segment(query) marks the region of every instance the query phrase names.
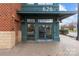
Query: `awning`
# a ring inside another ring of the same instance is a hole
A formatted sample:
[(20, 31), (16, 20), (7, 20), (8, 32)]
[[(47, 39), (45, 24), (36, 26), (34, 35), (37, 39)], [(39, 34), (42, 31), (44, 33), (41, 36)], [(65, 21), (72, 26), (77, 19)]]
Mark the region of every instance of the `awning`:
[(54, 19), (52, 18), (62, 20), (63, 19), (73, 15), (77, 13), (77, 11), (58, 11), (46, 12), (28, 12), (18, 11), (17, 14), (24, 16), (28, 17), (26, 18), (35, 19), (33, 18), (38, 19)]

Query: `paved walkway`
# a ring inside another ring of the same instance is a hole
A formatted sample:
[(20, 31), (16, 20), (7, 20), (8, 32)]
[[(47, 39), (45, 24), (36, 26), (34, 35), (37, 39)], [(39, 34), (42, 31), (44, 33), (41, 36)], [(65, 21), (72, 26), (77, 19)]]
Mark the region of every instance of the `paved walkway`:
[(74, 55), (79, 56), (79, 41), (73, 40), (76, 38), (72, 38), (67, 36), (60, 35), (61, 39), (61, 41), (59, 42), (53, 42), (43, 43), (45, 42), (39, 43), (33, 43), (35, 42), (27, 43), (21, 43), (17, 45), (17, 46), (12, 49), (4, 50), (0, 50), (0, 55), (7, 55), (12, 56), (10, 55), (14, 56), (18, 56), (16, 55), (21, 56), (64, 56), (62, 55), (67, 56), (76, 56)]
[(77, 32), (69, 32), (69, 34), (66, 34), (69, 36), (73, 38), (76, 38), (77, 36)]

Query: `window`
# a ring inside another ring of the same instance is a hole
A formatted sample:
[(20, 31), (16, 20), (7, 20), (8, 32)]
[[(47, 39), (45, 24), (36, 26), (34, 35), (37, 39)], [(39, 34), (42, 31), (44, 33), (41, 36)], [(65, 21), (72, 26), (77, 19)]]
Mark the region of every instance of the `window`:
[(27, 19), (27, 22), (30, 23), (35, 23), (35, 19)]
[(38, 22), (41, 23), (52, 23), (53, 21), (53, 19), (38, 19)]

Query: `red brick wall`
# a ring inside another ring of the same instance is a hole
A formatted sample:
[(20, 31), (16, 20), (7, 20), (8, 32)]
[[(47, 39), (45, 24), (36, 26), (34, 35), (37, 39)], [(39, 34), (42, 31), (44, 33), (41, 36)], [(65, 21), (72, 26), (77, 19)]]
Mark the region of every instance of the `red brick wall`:
[(21, 4), (14, 4), (16, 3), (8, 4), (9, 3), (4, 4), (0, 3), (0, 31), (15, 31), (15, 35), (16, 43), (19, 41), (18, 37), (19, 37), (18, 33), (19, 35), (18, 31), (20, 30), (20, 16), (16, 14), (16, 11), (21, 9)]
[(14, 4), (16, 3), (10, 5), (12, 6), (11, 9), (12, 21), (11, 20), (12, 25), (11, 23), (12, 30), (16, 31), (15, 32), (15, 34), (16, 38), (15, 36), (16, 42), (16, 43), (20, 40), (18, 39), (19, 35), (19, 32), (18, 32), (20, 29), (20, 16), (16, 14), (17, 10), (20, 10), (21, 8), (21, 4)]
[[(14, 4), (16, 3), (8, 4), (9, 3), (4, 4), (0, 3), (0, 31), (12, 31), (16, 30), (17, 26), (16, 28), (16, 22), (15, 24), (16, 21), (15, 20), (17, 20), (18, 23), (19, 21), (20, 19), (20, 18), (16, 13), (16, 11), (21, 9), (21, 4)], [(18, 29), (20, 27), (19, 24), (19, 23), (18, 24)]]

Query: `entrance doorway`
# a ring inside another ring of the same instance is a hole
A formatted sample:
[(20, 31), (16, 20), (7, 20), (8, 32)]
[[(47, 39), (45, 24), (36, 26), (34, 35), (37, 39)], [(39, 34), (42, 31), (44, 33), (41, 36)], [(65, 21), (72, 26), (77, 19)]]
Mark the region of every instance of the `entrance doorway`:
[(35, 40), (35, 24), (30, 23), (29, 25), (28, 23), (27, 32), (27, 39), (30, 40)]
[(53, 34), (54, 36), (53, 32), (54, 34), (53, 29), (53, 20), (51, 19), (52, 20), (46, 19), (27, 19), (27, 22), (26, 19), (23, 23), (22, 21), (22, 37), (23, 41), (31, 40), (35, 41), (33, 40), (47, 40), (45, 41), (49, 40), (53, 40)]
[(50, 24), (39, 24), (39, 28), (38, 26), (39, 30), (38, 28), (39, 35), (39, 39), (41, 40), (45, 39), (43, 40), (48, 39), (52, 39), (52, 25)]

